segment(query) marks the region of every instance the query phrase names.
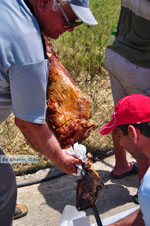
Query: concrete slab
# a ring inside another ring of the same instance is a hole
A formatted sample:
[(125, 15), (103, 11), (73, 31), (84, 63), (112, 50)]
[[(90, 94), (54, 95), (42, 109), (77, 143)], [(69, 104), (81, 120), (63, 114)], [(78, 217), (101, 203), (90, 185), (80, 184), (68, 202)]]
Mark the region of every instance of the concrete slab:
[[(28, 208), (28, 215), (22, 218), (18, 219), (14, 221), (14, 226), (58, 226), (61, 216), (61, 214), (65, 206), (69, 204), (75, 206), (76, 198), (76, 180), (80, 178), (72, 175), (67, 175), (42, 183), (24, 187), (18, 188), (18, 198), (17, 200), (18, 204), (25, 204)], [(95, 163), (94, 164), (95, 168), (100, 174), (105, 185), (105, 189), (102, 195), (99, 199), (96, 204), (101, 220), (127, 210), (128, 210), (138, 206), (132, 202), (132, 196), (136, 194), (138, 183), (138, 176), (130, 176), (124, 179), (119, 180), (111, 179), (110, 176), (110, 172), (113, 168), (114, 164), (114, 156), (111, 156)], [(43, 178), (49, 175), (52, 175), (59, 171), (56, 167), (53, 169), (49, 169), (41, 170), (34, 174), (17, 177), (17, 182), (18, 184)], [(95, 219), (93, 214), (92, 209), (88, 209), (86, 212), (89, 217), (91, 225), (95, 223)], [(134, 161), (134, 159), (128, 154), (129, 161)]]

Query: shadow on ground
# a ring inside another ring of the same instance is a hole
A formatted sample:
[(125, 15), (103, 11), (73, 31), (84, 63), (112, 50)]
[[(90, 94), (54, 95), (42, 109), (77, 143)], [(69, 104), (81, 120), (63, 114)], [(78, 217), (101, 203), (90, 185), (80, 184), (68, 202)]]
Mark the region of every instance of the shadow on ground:
[[(105, 187), (104, 191), (102, 195), (97, 201), (96, 205), (100, 214), (102, 214), (112, 209), (123, 205), (127, 203), (131, 203), (132, 201), (132, 196), (131, 196), (127, 187), (137, 187), (137, 176), (132, 176), (125, 179), (118, 180), (112, 179), (110, 177), (110, 171), (104, 170), (98, 170), (99, 175), (101, 176), (103, 181), (105, 185)], [(75, 206), (76, 204), (76, 187), (77, 185), (76, 180), (80, 178), (72, 175), (66, 175), (59, 178), (49, 181), (45, 187), (45, 183), (41, 183), (38, 188), (39, 192), (43, 195), (46, 201), (47, 205), (61, 213), (66, 205), (71, 205)], [(88, 216), (93, 214), (93, 213), (92, 209), (89, 209), (86, 211)], [(112, 166), (107, 163), (103, 159), (103, 164), (107, 164), (108, 166), (112, 168)], [(48, 175), (46, 176), (49, 176), (49, 172)]]

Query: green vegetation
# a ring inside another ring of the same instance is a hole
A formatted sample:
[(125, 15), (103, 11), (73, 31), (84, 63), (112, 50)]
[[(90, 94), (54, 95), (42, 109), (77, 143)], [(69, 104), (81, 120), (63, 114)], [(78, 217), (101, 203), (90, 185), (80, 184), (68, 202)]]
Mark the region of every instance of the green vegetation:
[(75, 28), (74, 32), (71, 33), (67, 32), (62, 35), (58, 40), (52, 42), (55, 49), (62, 60), (63, 65), (70, 71), (72, 76), (76, 77), (77, 75), (81, 73), (85, 75), (90, 74), (90, 78), (96, 74), (101, 72), (102, 69), (105, 50), (107, 44), (107, 40), (112, 30), (116, 29), (119, 15), (120, 5), (120, 0), (92, 0), (90, 5), (93, 13), (98, 21), (98, 25), (94, 26), (87, 26), (84, 24), (79, 27)]

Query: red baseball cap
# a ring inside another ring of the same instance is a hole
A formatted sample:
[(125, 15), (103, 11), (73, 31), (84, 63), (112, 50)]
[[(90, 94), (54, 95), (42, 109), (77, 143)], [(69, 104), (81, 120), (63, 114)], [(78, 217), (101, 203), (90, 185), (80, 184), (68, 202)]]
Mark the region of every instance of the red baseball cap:
[(132, 94), (129, 96), (127, 96), (123, 98), (119, 101), (115, 107), (112, 117), (112, 118), (113, 119), (100, 129), (100, 134), (105, 135), (109, 133), (114, 130), (117, 126), (125, 124), (137, 124), (145, 122), (150, 122), (150, 97), (145, 96), (141, 94)]

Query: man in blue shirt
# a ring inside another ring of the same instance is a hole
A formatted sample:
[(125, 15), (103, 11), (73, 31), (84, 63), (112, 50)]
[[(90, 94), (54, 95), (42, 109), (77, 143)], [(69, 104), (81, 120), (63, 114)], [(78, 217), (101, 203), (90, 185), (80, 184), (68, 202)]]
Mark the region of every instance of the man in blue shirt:
[[(97, 23), (89, 8), (89, 4), (88, 0), (72, 0), (68, 1), (58, 0), (12, 0), (10, 1), (0, 0), (0, 19), (1, 23), (0, 36), (0, 116), (0, 122), (5, 121), (12, 112), (15, 116), (15, 123), (19, 128), (23, 134), (35, 149), (52, 161), (62, 170), (67, 173), (76, 173), (75, 165), (83, 163), (80, 160), (63, 152), (57, 140), (45, 123), (46, 99), (46, 89), (49, 70), (49, 63), (45, 56), (41, 33), (42, 31), (47, 36), (51, 38), (56, 39), (63, 33), (66, 31), (72, 32), (76, 26), (81, 24), (82, 21), (88, 25), (96, 25)], [(14, 172), (9, 164), (0, 164), (0, 176), (1, 180), (0, 193), (0, 225), (5, 226), (10, 226), (12, 222), (14, 212), (16, 203), (16, 184)], [(0, 155), (4, 154), (2, 150), (0, 150)], [(80, 22), (76, 22), (77, 18), (81, 20)]]

